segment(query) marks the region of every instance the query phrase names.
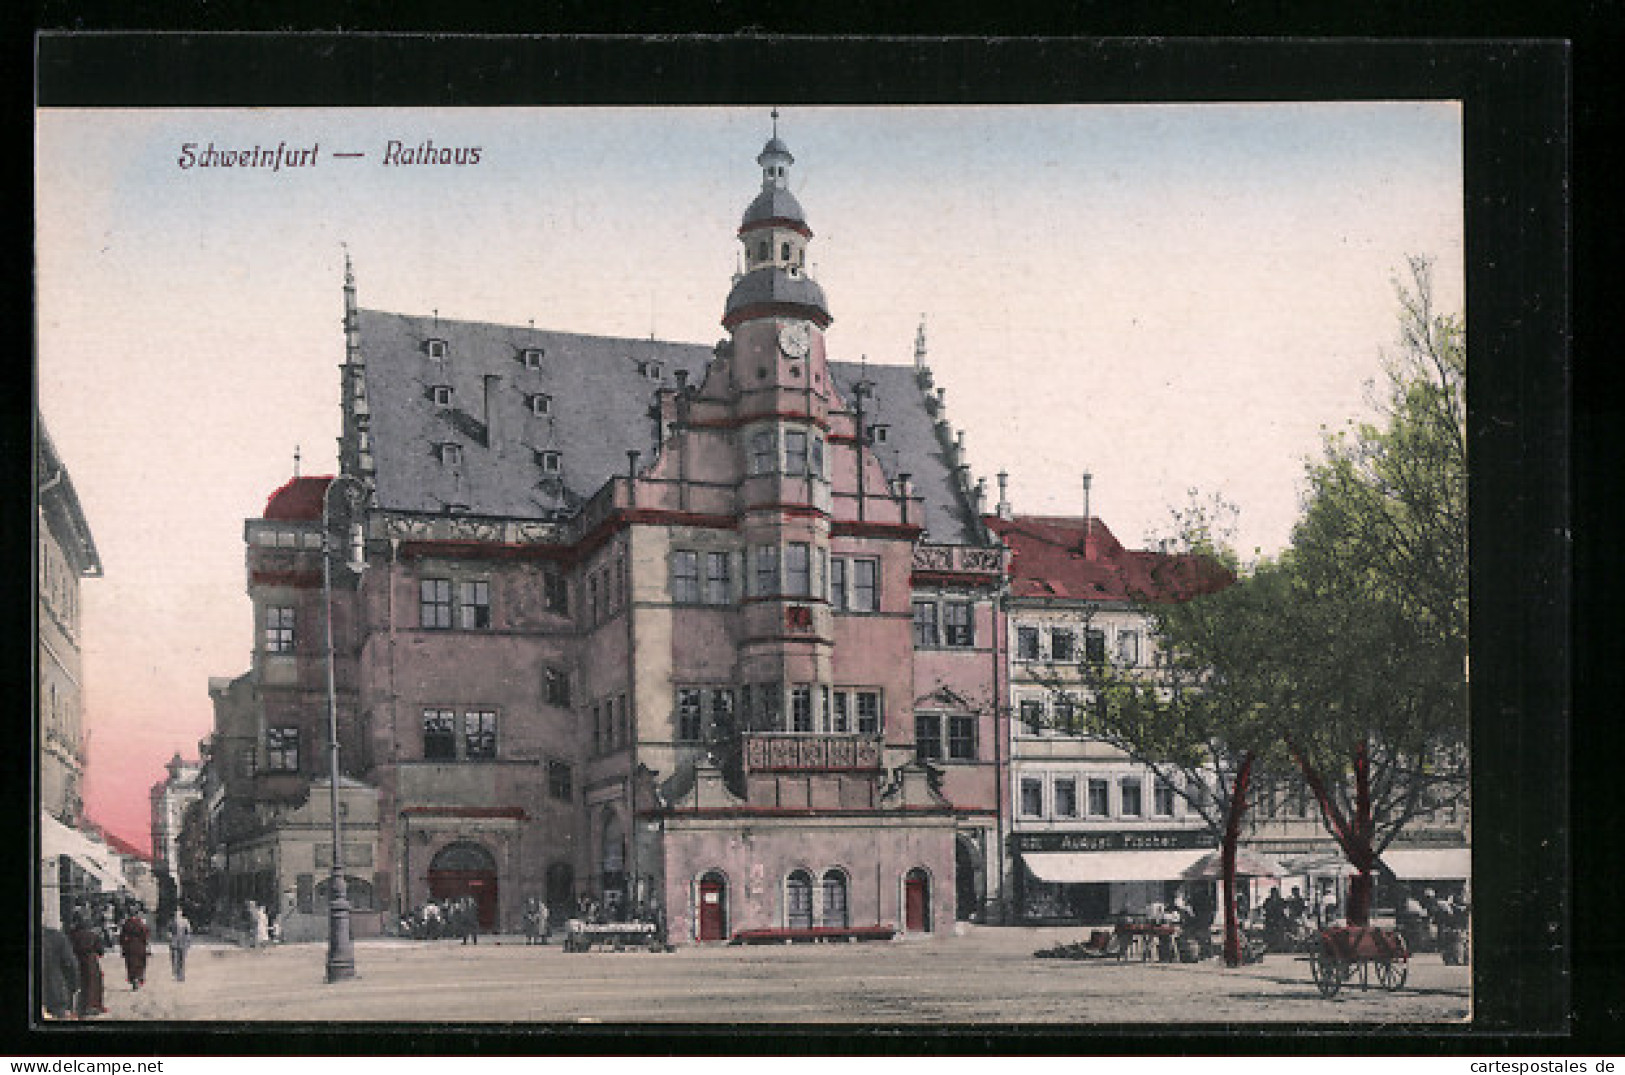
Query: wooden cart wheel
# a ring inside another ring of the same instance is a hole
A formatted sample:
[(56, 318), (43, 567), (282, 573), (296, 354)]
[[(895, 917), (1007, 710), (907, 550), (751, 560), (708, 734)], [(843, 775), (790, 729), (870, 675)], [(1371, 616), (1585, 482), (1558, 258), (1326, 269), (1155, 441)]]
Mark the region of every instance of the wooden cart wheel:
[(1408, 963), (1403, 960), (1381, 960), (1376, 963), (1376, 974), (1379, 985), (1388, 991), (1396, 991), (1404, 985), (1408, 975)]
[(1341, 987), (1343, 978), (1343, 970), (1341, 964), (1335, 959), (1320, 951), (1311, 952), (1309, 959), (1312, 978), (1322, 996), (1329, 998), (1335, 995)]

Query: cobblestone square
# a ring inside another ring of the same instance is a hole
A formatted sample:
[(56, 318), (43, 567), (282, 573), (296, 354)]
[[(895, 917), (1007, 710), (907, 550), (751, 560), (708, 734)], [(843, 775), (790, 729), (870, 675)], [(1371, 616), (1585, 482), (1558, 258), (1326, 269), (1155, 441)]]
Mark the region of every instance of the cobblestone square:
[(171, 981), (165, 947), (156, 946), (148, 986), (132, 993), (116, 956), (104, 957), (110, 1022), (333, 1022), (356, 1021), (546, 1024), (912, 1024), (948, 1026), (1031, 1024), (1055, 1028), (1121, 1023), (1208, 1027), (1224, 1023), (1443, 1024), (1464, 1022), (1470, 1013), (1470, 971), (1427, 953), (1412, 960), (1406, 985), (1396, 992), (1360, 988), (1358, 976), (1332, 1000), (1319, 996), (1306, 963), (1290, 955), (1269, 955), (1261, 964), (1230, 970), (1217, 963), (1175, 964), (1034, 958), (1034, 951), (1081, 938), (1076, 928), (962, 927), (954, 933), (899, 942), (747, 947), (687, 947), (668, 953), (598, 951), (566, 954), (557, 944), (529, 948), (516, 936), (484, 937), (476, 947), (452, 942), (370, 941), (357, 944), (357, 979), (329, 986), (323, 983), (324, 945), (294, 944), (255, 950), (206, 942), (193, 947), (184, 984)]

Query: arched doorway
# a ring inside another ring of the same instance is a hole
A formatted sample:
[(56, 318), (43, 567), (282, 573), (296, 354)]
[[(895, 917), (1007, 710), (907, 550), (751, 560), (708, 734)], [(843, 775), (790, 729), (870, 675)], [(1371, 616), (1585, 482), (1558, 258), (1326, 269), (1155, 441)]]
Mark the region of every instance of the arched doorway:
[(548, 866), (546, 873), (545, 896), (551, 920), (561, 922), (575, 913), (574, 875), (573, 866), (567, 862), (554, 862)]
[(824, 873), (821, 883), (822, 900), (821, 905), (820, 924), (826, 927), (845, 928), (849, 923), (847, 895), (848, 891), (847, 876), (844, 871), (838, 868), (831, 868)]
[(929, 875), (923, 868), (912, 868), (905, 876), (904, 885), (905, 929), (910, 932), (931, 932), (930, 882)]
[(984, 890), (983, 885), (982, 856), (977, 841), (961, 833), (955, 841), (955, 919), (968, 920), (981, 917), (979, 913), (982, 907)]
[(786, 927), (794, 929), (810, 929), (813, 924), (813, 911), (812, 894), (813, 880), (811, 874), (802, 868), (791, 872), (785, 880), (785, 911)]
[(726, 940), (728, 933), (727, 881), (720, 871), (712, 870), (702, 876), (698, 885), (698, 941), (717, 941)]
[(485, 848), (473, 842), (461, 841), (446, 846), (433, 858), (428, 873), (430, 897), (436, 900), (458, 900), (471, 896), (476, 903), (480, 927), (488, 931), (498, 926), (498, 878), (495, 860)]

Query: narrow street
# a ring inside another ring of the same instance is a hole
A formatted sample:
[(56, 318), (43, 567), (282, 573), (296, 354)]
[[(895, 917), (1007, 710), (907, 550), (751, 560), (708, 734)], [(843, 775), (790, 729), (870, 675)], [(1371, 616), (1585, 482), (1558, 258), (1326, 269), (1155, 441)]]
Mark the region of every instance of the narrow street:
[(1194, 965), (1034, 958), (1033, 951), (1079, 937), (1076, 929), (966, 927), (962, 934), (901, 942), (796, 946), (682, 948), (664, 955), (638, 951), (567, 954), (556, 944), (527, 948), (519, 936), (484, 937), (477, 947), (452, 942), (368, 941), (357, 944), (357, 979), (330, 986), (323, 983), (324, 945), (304, 944), (250, 950), (207, 942), (193, 947), (184, 984), (171, 980), (166, 947), (156, 946), (147, 987), (131, 992), (115, 955), (103, 958), (110, 1021), (357, 1021), (575, 1023), (690, 1023), (1019, 1024), (1154, 1023), (1166, 1026), (1246, 1022), (1363, 1023), (1456, 1023), (1469, 1017), (1470, 969), (1444, 965), (1436, 954), (1418, 955), (1401, 990), (1360, 989), (1358, 976), (1333, 1000), (1319, 996), (1305, 963), (1289, 955), (1271, 955), (1261, 964), (1228, 971), (1214, 960)]

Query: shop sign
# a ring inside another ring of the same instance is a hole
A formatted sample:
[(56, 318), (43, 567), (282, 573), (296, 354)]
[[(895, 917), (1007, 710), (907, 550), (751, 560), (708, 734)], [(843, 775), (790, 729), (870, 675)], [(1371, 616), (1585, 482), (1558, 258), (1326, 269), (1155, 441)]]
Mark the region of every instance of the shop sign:
[(1018, 852), (1055, 852), (1070, 851), (1091, 852), (1202, 849), (1218, 847), (1218, 840), (1212, 833), (1197, 829), (1128, 831), (1127, 830), (1080, 832), (1024, 832), (1011, 834), (1011, 850)]

